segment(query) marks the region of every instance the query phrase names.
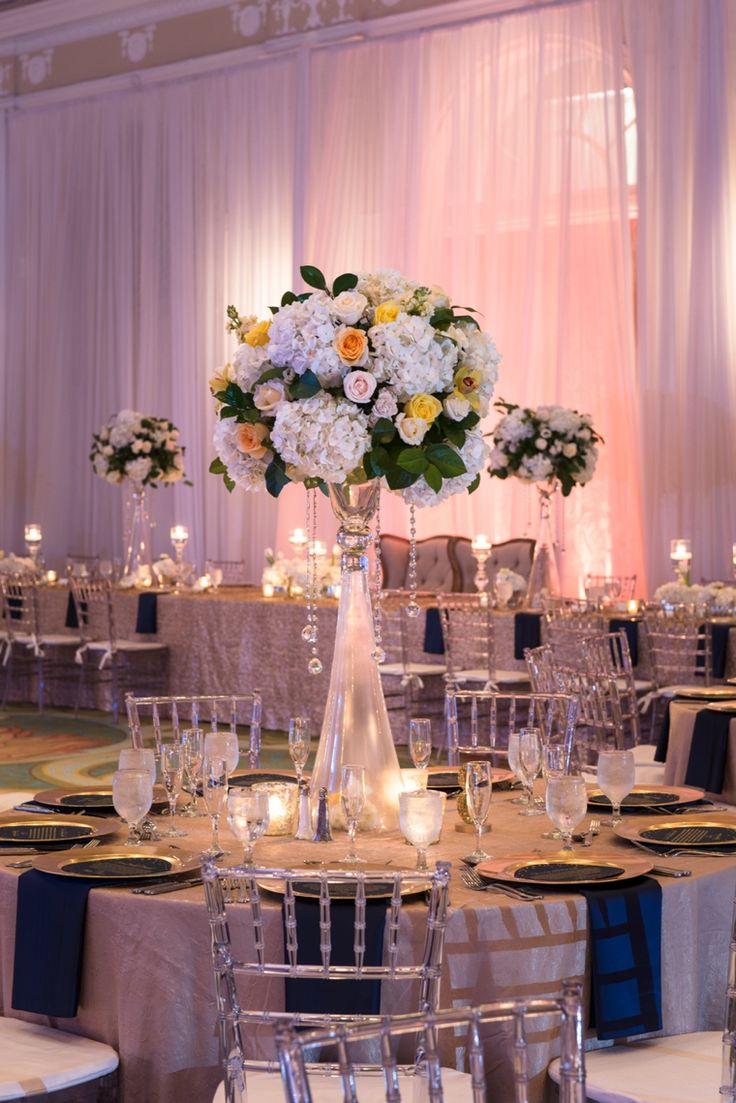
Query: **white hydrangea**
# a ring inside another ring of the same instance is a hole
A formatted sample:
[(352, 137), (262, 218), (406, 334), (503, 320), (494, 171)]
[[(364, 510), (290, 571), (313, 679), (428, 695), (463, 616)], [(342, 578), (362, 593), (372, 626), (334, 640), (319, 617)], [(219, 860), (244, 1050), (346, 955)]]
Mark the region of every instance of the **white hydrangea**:
[(479, 430), (468, 430), (462, 448), (458, 449), (450, 445), (462, 458), (467, 469), (464, 474), (443, 480), (439, 493), (435, 492), (422, 476), (411, 486), (401, 491), (402, 498), (409, 504), (421, 507), (438, 505), (449, 497), (466, 489), (485, 466), (488, 454), (488, 446)]
[(517, 472), (518, 477), (525, 481), (543, 481), (547, 479), (552, 475), (554, 469), (552, 460), (544, 453), (538, 453), (535, 455), (523, 458)]
[(386, 269), (371, 273), (360, 273), (356, 290), (367, 298), (369, 304), (373, 307), (390, 300), (400, 302), (410, 299), (416, 289), (419, 285), (413, 281), (408, 280), (395, 270)]
[(522, 408), (514, 409), (500, 421), (494, 432), (494, 440), (514, 446), (524, 439), (533, 435), (534, 429), (532, 425), (526, 418)]
[(125, 466), (125, 471), (126, 477), (135, 482), (142, 482), (147, 476), (151, 469), (151, 459), (146, 456), (141, 456), (135, 460), (129, 461)]
[(712, 596), (707, 586), (695, 585), (687, 585), (683, 583), (673, 581), (664, 584), (657, 589), (654, 594), (654, 600), (666, 607), (671, 607), (679, 605), (689, 605), (698, 606), (707, 604)]
[(272, 443), (287, 465), (293, 465), (305, 472), (307, 476), (340, 483), (359, 465), (370, 444), (367, 416), (351, 402), (321, 392), (312, 398), (299, 402), (287, 403), (278, 410), (271, 433)]
[(251, 390), (257, 380), (266, 369), (268, 365), (268, 353), (267, 346), (251, 346), (247, 342), (239, 345), (232, 359), (231, 370), (234, 380), (244, 391)]
[(303, 302), (295, 302), (280, 309), (272, 320), (266, 352), (272, 364), (277, 367), (290, 367), (300, 376), (308, 369), (312, 370), (323, 386), (334, 386), (348, 370), (341, 362), (333, 346), (336, 330), (333, 314), (334, 301), (324, 292), (316, 292)]
[(706, 588), (709, 593), (713, 612), (719, 614), (731, 613), (736, 606), (736, 587), (726, 585), (719, 583), (711, 583)]
[(240, 451), (238, 447), (237, 424), (233, 417), (216, 421), (213, 439), (216, 454), (226, 466), (230, 476), (238, 486), (251, 490), (261, 490), (265, 485), (265, 476), (266, 464), (261, 460), (256, 460)]
[(425, 319), (417, 316), (400, 315), (395, 322), (381, 324), (371, 327), (368, 334), (374, 349), (373, 372), (378, 382), (389, 382), (396, 398), (401, 403), (415, 394), (452, 390), (453, 376), (457, 360), (457, 349), (451, 341), (436, 339), (434, 330)]

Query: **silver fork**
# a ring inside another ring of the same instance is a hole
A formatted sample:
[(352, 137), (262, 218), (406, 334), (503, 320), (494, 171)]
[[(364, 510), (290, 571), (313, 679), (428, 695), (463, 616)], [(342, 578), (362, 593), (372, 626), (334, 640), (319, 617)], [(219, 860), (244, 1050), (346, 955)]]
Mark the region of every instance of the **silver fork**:
[(601, 821), (594, 818), (590, 821), (588, 829), (584, 834), (582, 841), (582, 846), (588, 847), (592, 846), (593, 838), (600, 833)]
[(543, 899), (543, 894), (537, 890), (519, 886), (494, 883), (490, 884), (482, 879), (474, 869), (467, 867), (461, 870), (461, 878), (467, 887), (476, 891), (488, 891), (501, 893), (516, 899), (527, 900)]
[[(33, 858), (29, 858), (21, 861), (9, 863), (8, 868), (22, 869), (31, 867), (33, 862)], [(92, 849), (100, 845), (100, 839), (92, 839), (80, 846), (73, 848), (78, 850), (81, 849), (87, 850)], [(37, 853), (44, 853), (41, 851), (37, 851)]]

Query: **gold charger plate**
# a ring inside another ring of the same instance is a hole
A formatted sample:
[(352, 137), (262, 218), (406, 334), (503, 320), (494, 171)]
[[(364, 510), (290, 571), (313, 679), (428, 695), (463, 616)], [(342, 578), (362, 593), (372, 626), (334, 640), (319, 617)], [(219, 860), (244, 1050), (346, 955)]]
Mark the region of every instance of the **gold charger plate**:
[[(229, 784), (240, 787), (246, 787), (258, 783), (270, 781), (292, 783), (296, 783), (296, 772), (287, 770), (260, 768), (236, 771), (229, 779)], [(309, 778), (309, 773), (304, 773), (305, 780)]]
[(639, 877), (650, 871), (654, 863), (646, 858), (612, 855), (600, 855), (594, 858), (570, 857), (553, 854), (546, 856), (536, 854), (513, 858), (493, 859), (479, 863), (475, 868), (481, 876), (492, 880), (514, 884), (569, 887), (616, 884)]
[[(34, 795), (33, 802), (54, 809), (70, 811), (91, 811), (96, 810), (115, 814), (112, 793), (112, 787), (92, 787), (85, 789), (67, 789), (61, 788), (44, 790)], [(160, 785), (154, 785), (152, 808), (161, 807), (168, 807), (168, 801), (164, 787)]]
[(162, 845), (131, 847), (110, 845), (89, 850), (78, 850), (72, 853), (56, 853), (39, 856), (33, 859), (33, 868), (53, 875), (108, 881), (127, 881), (183, 875), (200, 869), (200, 859), (196, 854)]
[(678, 699), (707, 700), (713, 700), (732, 699), (736, 698), (736, 686), (720, 685), (716, 686), (702, 686), (682, 687), (676, 695)]
[(669, 818), (661, 816), (655, 820), (644, 823), (628, 819), (614, 828), (614, 832), (620, 837), (634, 842), (695, 850), (715, 846), (736, 846), (736, 816), (716, 813), (695, 815), (691, 819), (685, 813)]
[(705, 708), (709, 711), (713, 711), (731, 713), (736, 713), (736, 699), (710, 702), (706, 703)]
[[(428, 788), (437, 789), (449, 789), (453, 790), (462, 788), (458, 780), (458, 768), (449, 768), (445, 766), (438, 765), (428, 767)], [(511, 784), (517, 779), (513, 771), (492, 766), (492, 784), (498, 787)]]
[[(645, 812), (652, 807), (671, 806), (700, 800), (703, 796), (703, 790), (686, 786), (663, 786), (642, 784), (634, 786), (631, 792), (622, 800), (622, 808), (631, 811), (639, 808)], [(611, 802), (599, 788), (591, 788), (588, 793), (588, 804), (596, 809), (607, 810), (611, 808)]]
[(114, 819), (90, 818), (77, 815), (71, 816), (49, 814), (41, 815), (30, 813), (8, 813), (0, 816), (0, 854), (4, 845), (13, 846), (29, 844), (34, 847), (55, 846), (62, 844), (71, 845), (112, 834), (120, 828), (120, 822)]

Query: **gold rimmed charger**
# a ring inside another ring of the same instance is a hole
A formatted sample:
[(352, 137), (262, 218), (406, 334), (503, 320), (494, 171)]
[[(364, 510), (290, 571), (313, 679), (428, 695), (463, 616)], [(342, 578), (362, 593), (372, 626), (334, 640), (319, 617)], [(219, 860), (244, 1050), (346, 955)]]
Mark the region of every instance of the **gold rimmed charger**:
[(736, 699), (736, 685), (720, 685), (716, 686), (684, 686), (679, 688), (676, 695), (678, 699), (684, 699), (710, 701), (709, 700), (717, 701), (729, 699)]
[[(621, 808), (631, 811), (640, 808), (644, 813), (648, 808), (674, 806), (693, 802), (703, 798), (703, 790), (686, 786), (664, 786), (640, 784), (634, 786), (631, 792), (622, 800)], [(588, 793), (588, 805), (601, 810), (610, 809), (611, 805), (610, 799), (598, 788), (592, 787)]]
[[(252, 768), (247, 770), (240, 770), (232, 774), (229, 778), (229, 784), (238, 787), (249, 787), (255, 784), (269, 781), (291, 783), (296, 782), (296, 771), (285, 769)], [(304, 773), (304, 779), (309, 780), (309, 773)]]
[(707, 702), (706, 702), (704, 707), (709, 711), (732, 713), (736, 713), (736, 697), (735, 699)]
[[(112, 788), (107, 786), (72, 789), (59, 788), (44, 790), (34, 795), (33, 800), (35, 804), (58, 810), (88, 812), (96, 811), (114, 814)], [(156, 784), (153, 790), (153, 799), (152, 808), (168, 806), (168, 801), (164, 787)]]
[(104, 881), (121, 882), (154, 878), (172, 878), (200, 870), (200, 859), (196, 854), (162, 845), (133, 847), (111, 845), (88, 850), (40, 855), (33, 859), (33, 868), (54, 875)]
[[(428, 767), (428, 788), (439, 789), (458, 789), (462, 787), (458, 779), (458, 770), (463, 767), (453, 769), (445, 766), (438, 765)], [(500, 788), (511, 784), (517, 780), (514, 771), (497, 767), (492, 767), (492, 781), (493, 785)]]
[(543, 856), (539, 854), (483, 861), (476, 866), (476, 872), (489, 880), (512, 884), (569, 887), (609, 884), (616, 884), (643, 876), (652, 869), (653, 861), (638, 856), (600, 855), (593, 857), (583, 857), (554, 854)]
[(120, 826), (119, 821), (111, 819), (89, 818), (77, 815), (72, 816), (56, 815), (52, 813), (42, 816), (30, 813), (7, 813), (0, 816), (0, 855), (4, 846), (12, 847), (27, 844), (35, 848), (47, 846), (73, 845), (116, 833)]
[(656, 820), (643, 823), (639, 820), (633, 821), (629, 819), (621, 822), (614, 830), (617, 835), (632, 842), (648, 845), (693, 849), (696, 853), (699, 848), (717, 847), (733, 847), (736, 855), (736, 816), (729, 814), (698, 814), (690, 818), (684, 813), (670, 819), (660, 816)]

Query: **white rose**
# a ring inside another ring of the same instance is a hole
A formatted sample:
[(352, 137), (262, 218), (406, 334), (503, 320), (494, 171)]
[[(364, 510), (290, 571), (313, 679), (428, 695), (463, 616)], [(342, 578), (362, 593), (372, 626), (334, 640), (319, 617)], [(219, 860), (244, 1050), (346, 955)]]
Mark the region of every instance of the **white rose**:
[(390, 390), (384, 389), (379, 394), (375, 401), (372, 416), (379, 418), (391, 418), (395, 416), (398, 411), (398, 404), (396, 398)]
[(106, 481), (113, 484), (116, 484), (122, 481), (123, 477), (122, 473), (115, 471), (109, 471), (105, 476)]
[(253, 396), (254, 406), (264, 414), (273, 414), (281, 405), (285, 399), (285, 390), (283, 382), (278, 379), (274, 379), (261, 384), (254, 389)]
[(453, 420), (460, 421), (471, 412), (471, 405), (464, 397), (458, 394), (451, 394), (444, 400), (443, 405), (445, 414)]
[(343, 291), (332, 301), (331, 312), (340, 323), (353, 326), (362, 316), (368, 305), (368, 299), (358, 291)]
[(103, 446), (102, 451), (105, 456), (113, 455), (114, 450), (112, 446), (108, 444)]
[(343, 387), (346, 397), (355, 403), (364, 403), (369, 401), (376, 389), (377, 384), (374, 376), (370, 372), (359, 370), (348, 372), (343, 381)]
[(145, 441), (141, 441), (141, 446), (140, 450), (145, 454), (151, 453), (152, 447), (152, 443), (146, 439)]
[(421, 418), (410, 417), (403, 413), (396, 416), (395, 423), (399, 435), (404, 442), (409, 445), (419, 445), (424, 438), (429, 427), (429, 423)]
[(562, 450), (565, 457), (570, 458), (574, 457), (577, 453), (577, 445), (571, 442), (564, 445)]
[(547, 440), (540, 436), (536, 439), (535, 444), (536, 448), (541, 451), (545, 450), (547, 447)]

